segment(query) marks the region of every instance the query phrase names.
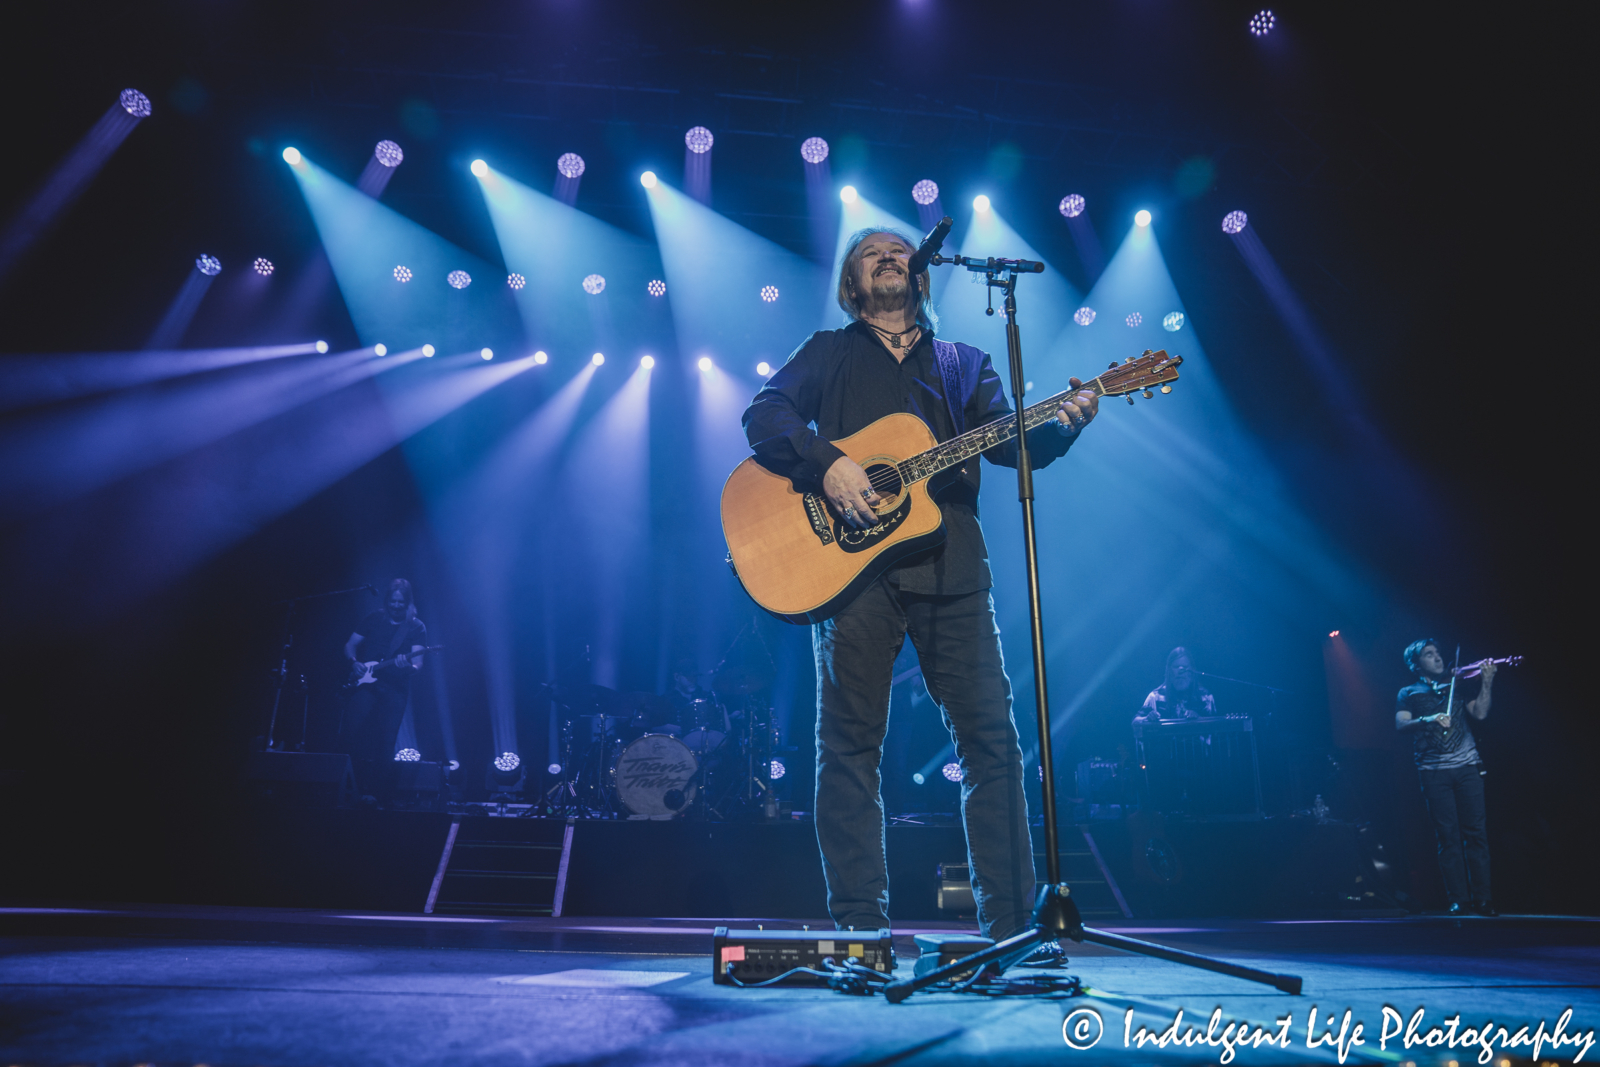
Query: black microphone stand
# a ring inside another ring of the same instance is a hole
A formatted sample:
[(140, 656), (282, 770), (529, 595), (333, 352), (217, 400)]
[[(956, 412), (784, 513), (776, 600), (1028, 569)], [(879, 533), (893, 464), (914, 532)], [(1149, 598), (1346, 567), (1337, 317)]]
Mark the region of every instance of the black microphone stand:
[[(376, 590), (367, 585), (305, 595), (272, 602), (273, 607), (286, 606), (279, 667), (274, 673), (276, 677), (275, 694), (266, 737), (266, 749), (271, 750), (275, 748), (275, 729), (284, 690), (289, 684), (289, 658), (293, 645), (293, 626), (295, 613), (301, 603), (306, 601), (364, 591), (376, 594)], [(302, 732), (299, 742), (299, 749), (303, 751), (305, 746), (305, 733), (308, 714), (309, 692), (305, 696), (306, 704), (303, 709)]]
[(919, 989), (950, 980), (992, 963), (1000, 971), (1026, 957), (1038, 945), (1064, 937), (1077, 941), (1088, 941), (1266, 984), (1293, 995), (1300, 994), (1302, 982), (1298, 976), (1279, 975), (1107, 932), (1084, 927), (1068, 886), (1061, 881), (1050, 724), (1034, 512), (1033, 476), (1023, 414), (1026, 383), (1016, 311), (1015, 288), (1019, 274), (1043, 272), (1045, 265), (1038, 261), (934, 255), (928, 260), (933, 265), (952, 264), (985, 274), (988, 287), (1003, 291), (1010, 378), (1018, 426), (1018, 496), (1022, 507), (1040, 757), (1047, 882), (1040, 890), (1029, 928), (991, 947), (915, 977), (888, 983), (883, 990), (890, 1003), (899, 1003)]

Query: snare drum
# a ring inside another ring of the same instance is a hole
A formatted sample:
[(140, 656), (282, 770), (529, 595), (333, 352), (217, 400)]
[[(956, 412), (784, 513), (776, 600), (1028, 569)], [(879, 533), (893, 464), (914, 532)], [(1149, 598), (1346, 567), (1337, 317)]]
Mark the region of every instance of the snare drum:
[(610, 772), (613, 790), (621, 807), (634, 817), (663, 820), (678, 817), (693, 801), (697, 787), (692, 780), (698, 769), (698, 763), (691, 749), (676, 738), (665, 734), (646, 734), (625, 746), (618, 754)]

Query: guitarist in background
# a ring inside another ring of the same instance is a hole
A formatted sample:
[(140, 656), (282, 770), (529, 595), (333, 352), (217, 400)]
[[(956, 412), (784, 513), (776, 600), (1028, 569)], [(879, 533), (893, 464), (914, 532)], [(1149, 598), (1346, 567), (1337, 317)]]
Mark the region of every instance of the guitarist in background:
[(355, 675), (364, 663), (376, 661), (375, 683), (357, 686), (350, 695), (341, 730), (341, 747), (352, 756), (359, 787), (365, 795), (376, 796), (385, 791), (395, 752), (394, 744), (409, 702), (412, 681), (421, 668), (427, 628), (417, 616), (411, 582), (397, 577), (389, 585), (384, 608), (364, 617), (343, 647)]
[[(985, 935), (998, 939), (1018, 934), (1030, 921), (1034, 875), (1021, 754), (993, 611), (987, 553), (977, 516), (980, 467), (975, 460), (940, 477), (930, 489), (943, 514), (945, 541), (894, 566), (836, 615), (812, 628), (818, 683), (816, 826), (832, 918), (839, 928), (887, 928), (889, 895), (879, 768), (887, 728), (893, 662), (908, 632), (915, 644), (925, 681), (953, 735), (962, 771), (962, 806), (980, 925)], [(914, 242), (894, 230), (868, 229), (852, 235), (841, 265), (836, 299), (850, 322), (843, 329), (817, 332), (797, 349), (757, 395), (742, 420), (758, 462), (809, 492), (821, 490), (844, 523), (866, 529), (878, 521), (871, 508), (880, 501), (863, 469), (830, 442), (853, 434), (886, 415), (904, 412), (919, 416), (941, 442), (1012, 411), (987, 354), (970, 346), (935, 340), (928, 274), (908, 275)], [(1062, 457), (1097, 411), (1097, 396), (1084, 390), (1028, 438), (1035, 467)], [(1015, 439), (984, 454), (995, 464), (1016, 466)]]

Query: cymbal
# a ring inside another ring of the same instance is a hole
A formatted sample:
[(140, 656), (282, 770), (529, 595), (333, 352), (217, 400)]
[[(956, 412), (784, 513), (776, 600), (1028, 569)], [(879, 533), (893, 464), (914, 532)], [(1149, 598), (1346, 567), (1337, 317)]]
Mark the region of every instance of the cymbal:
[(716, 693), (734, 695), (747, 695), (766, 688), (772, 684), (775, 676), (770, 669), (733, 666), (725, 669), (714, 676), (712, 688)]

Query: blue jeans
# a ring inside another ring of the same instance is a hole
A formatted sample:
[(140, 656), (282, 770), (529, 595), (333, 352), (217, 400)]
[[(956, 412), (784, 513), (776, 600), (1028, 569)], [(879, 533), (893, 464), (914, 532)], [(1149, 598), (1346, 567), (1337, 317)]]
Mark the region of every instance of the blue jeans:
[(832, 918), (839, 927), (888, 927), (889, 894), (880, 767), (888, 721), (893, 664), (909, 632), (928, 688), (954, 738), (962, 773), (962, 811), (980, 927), (986, 935), (1000, 939), (1021, 931), (1030, 922), (1034, 874), (1021, 754), (989, 591), (951, 596), (930, 596), (901, 592), (892, 571), (832, 618), (812, 628), (818, 679), (816, 826)]
[(1439, 863), (1449, 902), (1453, 904), (1485, 903), (1490, 901), (1489, 863), (1483, 781), (1478, 763), (1449, 769), (1419, 769), (1420, 783), (1437, 836)]

